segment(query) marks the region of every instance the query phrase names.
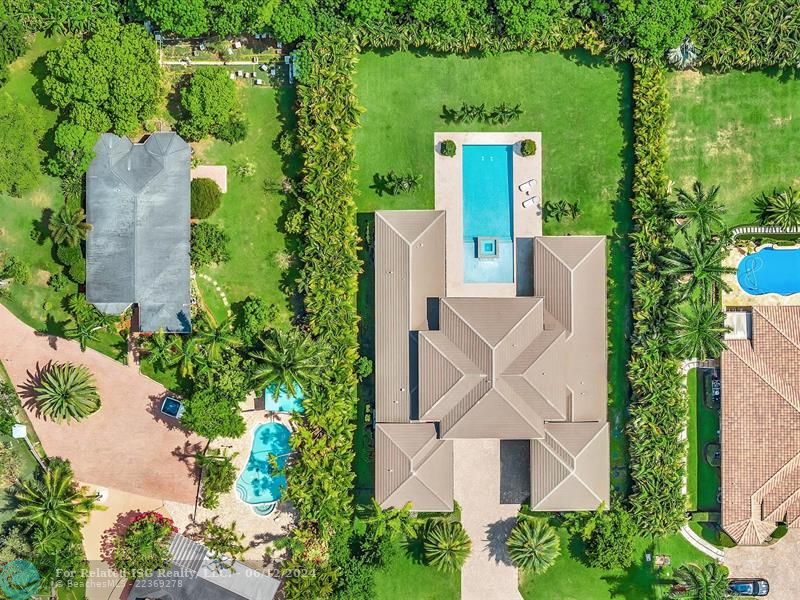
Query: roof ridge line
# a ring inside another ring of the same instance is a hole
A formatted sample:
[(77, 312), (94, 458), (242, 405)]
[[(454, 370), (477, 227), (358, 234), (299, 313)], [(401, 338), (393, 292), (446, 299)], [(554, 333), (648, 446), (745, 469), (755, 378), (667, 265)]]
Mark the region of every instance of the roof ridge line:
[[(573, 238), (592, 238), (597, 237), (597, 243), (578, 261), (574, 267), (567, 265), (559, 255), (551, 251), (549, 247), (547, 248), (554, 257), (566, 268), (572, 273), (582, 265), (584, 261), (588, 258), (601, 243), (605, 241), (605, 236), (581, 235), (578, 236), (540, 236), (540, 238), (564, 238), (568, 237)], [(543, 242), (546, 246), (546, 242)]]
[(469, 324), (465, 317), (449, 302), (450, 298), (446, 297), (439, 300), (446, 304), (459, 318), (468, 328), (471, 331), (491, 350), (493, 355), (494, 346), (488, 342), (484, 336)]
[(783, 337), (792, 345), (795, 346), (800, 351), (800, 344), (792, 339), (785, 333), (783, 329), (778, 326), (773, 320), (769, 318), (765, 312), (762, 312), (757, 306), (756, 312), (761, 316)]
[(386, 211), (378, 211), (379, 217), (381, 212), (397, 212), (401, 213), (420, 212), (424, 212), (439, 213), (434, 218), (414, 239), (409, 241), (394, 225), (387, 220), (381, 217), (385, 224), (391, 228), (408, 246), (410, 246), (426, 233), (439, 219), (444, 217), (444, 211), (431, 210), (427, 209), (416, 209), (418, 210), (400, 211), (402, 210)]

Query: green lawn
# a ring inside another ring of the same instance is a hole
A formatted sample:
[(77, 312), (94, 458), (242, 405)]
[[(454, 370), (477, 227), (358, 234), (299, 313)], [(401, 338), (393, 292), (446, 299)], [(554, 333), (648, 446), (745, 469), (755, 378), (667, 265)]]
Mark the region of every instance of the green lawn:
[[(704, 390), (704, 379), (700, 370), (692, 369), (687, 376), (687, 388), (690, 412), (688, 427), (689, 455), (687, 467), (688, 475), (687, 484), (692, 510), (707, 511), (719, 511), (720, 507), (717, 501), (717, 495), (720, 484), (720, 468), (712, 467), (705, 459), (704, 449), (707, 443), (719, 441), (719, 411), (707, 408), (703, 402), (704, 394), (711, 390)], [(705, 385), (706, 389), (711, 382), (706, 381)]]
[[(276, 253), (289, 250), (281, 229), (282, 218), (286, 200), (282, 194), (263, 192), (264, 180), (280, 183), (284, 175), (296, 172), (297, 164), (284, 165), (273, 145), (285, 125), (293, 127), (292, 107), (294, 100), (294, 90), (290, 88), (273, 89), (241, 86), (240, 97), (249, 126), (247, 138), (243, 142), (232, 145), (221, 141), (211, 141), (209, 145), (199, 144), (202, 164), (223, 164), (228, 166), (228, 192), (224, 194), (221, 207), (209, 221), (222, 225), (231, 238), (231, 261), (202, 270), (220, 284), (231, 304), (245, 299), (249, 295), (258, 296), (280, 307), (280, 324), (289, 323), (290, 307), (282, 283), (294, 277), (293, 270), (282, 271), (276, 263)], [(204, 279), (198, 279), (204, 300), (212, 313), (218, 320), (226, 318), (226, 310), (218, 293)], [(246, 159), (255, 165), (255, 175), (246, 179), (238, 178), (234, 172), (235, 166)]]
[(460, 574), (445, 574), (423, 564), (417, 551), (409, 552), (402, 543), (396, 556), (388, 566), (375, 572), (376, 587), (375, 600), (396, 600), (407, 598), (417, 600), (458, 600), (460, 596)]
[(645, 600), (664, 598), (670, 584), (656, 572), (644, 556), (648, 553), (670, 555), (673, 568), (686, 562), (707, 563), (708, 558), (694, 549), (679, 535), (660, 538), (656, 542), (642, 538), (638, 540), (637, 547), (638, 560), (630, 569), (606, 571), (588, 566), (583, 559), (581, 542), (571, 538), (564, 528), (559, 528), (563, 553), (554, 566), (541, 576), (525, 572), (521, 576), (520, 590), (525, 600), (610, 600), (614, 599)]
[[(46, 285), (50, 274), (62, 271), (62, 267), (55, 262), (46, 224), (47, 215), (60, 206), (59, 180), (42, 173), (38, 187), (20, 198), (0, 196), (0, 251), (7, 251), (28, 263), (32, 272), (32, 282), (25, 286), (12, 286), (10, 295), (0, 300), (19, 318), (32, 327), (56, 335), (63, 335), (69, 319), (61, 304), (65, 295), (77, 291), (77, 285), (71, 285), (63, 292), (55, 293)], [(45, 151), (57, 118), (56, 112), (48, 108), (40, 85), (44, 75), (43, 54), (61, 44), (61, 38), (37, 35), (26, 54), (10, 66), (10, 79), (1, 89), (37, 116), (46, 132), (42, 144)], [(115, 358), (120, 356), (122, 338), (111, 333), (101, 332), (99, 340), (88, 345)]]
[(672, 73), (668, 77), (671, 116), (670, 123), (668, 173), (677, 186), (689, 187), (698, 178), (708, 186), (720, 184), (720, 197), (728, 208), (727, 221), (730, 225), (752, 222), (752, 199), (763, 192), (798, 183), (797, 174), (800, 169), (800, 154), (795, 150), (800, 136), (800, 80), (762, 71), (746, 72), (736, 71), (722, 75), (703, 75), (692, 71)]
[[(361, 57), (355, 74), (356, 92), (365, 111), (355, 135), (358, 188), (359, 227), (363, 234), (370, 226), (374, 209), (429, 209), (434, 207), (433, 155), (432, 144), (434, 131), (459, 130), (488, 131), (495, 130), (542, 131), (543, 198), (578, 201), (583, 214), (574, 222), (545, 223), (545, 234), (588, 233), (609, 235), (609, 370), (610, 400), (609, 419), (612, 424), (612, 469), (614, 486), (623, 491), (627, 486), (624, 426), (628, 387), (625, 370), (629, 352), (626, 337), (630, 319), (629, 252), (621, 239), (630, 229), (631, 128), (629, 68), (609, 66), (584, 54), (507, 53), (486, 57), (438, 56), (399, 52), (390, 54), (368, 53)], [(448, 125), (441, 117), (443, 104), (455, 108), (463, 102), (484, 103), (489, 107), (500, 102), (520, 105), (524, 112), (520, 120), (504, 126), (477, 123)], [(362, 353), (372, 357), (373, 315), (373, 290), (371, 266), (365, 251), (365, 270), (359, 290), (359, 307), (362, 320)], [(402, 196), (381, 195), (374, 185), (375, 175), (386, 175), (391, 169), (399, 173), (412, 172), (422, 176), (420, 188)], [(358, 487), (371, 486), (371, 470), (365, 437), (359, 432), (356, 439)], [(370, 381), (361, 387), (361, 409), (372, 397)]]

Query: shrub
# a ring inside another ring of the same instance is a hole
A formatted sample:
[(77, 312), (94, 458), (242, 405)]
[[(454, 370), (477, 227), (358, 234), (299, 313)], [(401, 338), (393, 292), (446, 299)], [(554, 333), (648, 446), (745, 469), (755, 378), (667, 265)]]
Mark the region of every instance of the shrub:
[(452, 140), (445, 140), (441, 142), (440, 147), (441, 155), (449, 157), (454, 157), (456, 154), (456, 143)]
[(258, 336), (260, 335), (276, 320), (278, 311), (277, 306), (270, 304), (258, 297), (248, 296), (242, 303), (235, 322), (235, 330), (236, 334), (246, 346), (252, 346)]
[(17, 421), (17, 408), (19, 401), (13, 386), (3, 381), (0, 381), (0, 434), (10, 436), (13, 426)]
[(0, 270), (0, 280), (11, 280), (15, 283), (21, 285), (25, 285), (30, 282), (31, 276), (30, 268), (26, 262), (14, 256), (7, 256)]
[(637, 528), (632, 518), (619, 501), (615, 501), (614, 507), (607, 511), (603, 505), (594, 512), (582, 512), (570, 513), (567, 518), (567, 522), (570, 532), (579, 536), (585, 545), (585, 552), (590, 566), (605, 569), (627, 568), (635, 561), (635, 544), (638, 534)]
[(216, 137), (221, 140), (232, 144), (243, 141), (247, 135), (247, 122), (243, 115), (234, 113), (228, 121), (220, 125), (216, 131)]
[(535, 155), (537, 148), (535, 141), (531, 139), (526, 139), (521, 142), (520, 148), (522, 156), (526, 157)]
[(334, 600), (372, 600), (375, 596), (375, 587), (374, 568), (360, 560), (351, 560), (344, 564), (341, 569), (340, 578), (336, 590), (333, 595)]
[(435, 519), (428, 524), (423, 535), (423, 551), (426, 562), (438, 570), (445, 572), (456, 572), (462, 567), (471, 551), (471, 541), (460, 522)]
[(221, 191), (218, 185), (214, 180), (207, 178), (198, 178), (191, 181), (191, 217), (194, 219), (204, 219), (210, 217), (219, 207), (221, 203)]
[(231, 258), (228, 247), (230, 239), (221, 227), (207, 222), (202, 222), (191, 227), (191, 246), (190, 253), (192, 265), (195, 269), (214, 263), (221, 263), (226, 262)]
[(555, 529), (543, 519), (539, 518), (522, 517), (513, 528), (508, 538), (507, 547), (512, 563), (519, 568), (528, 569), (535, 573), (544, 573), (553, 565), (560, 554), (560, 539)]
[(85, 262), (82, 258), (81, 260), (74, 263), (70, 265), (67, 272), (70, 279), (76, 283), (81, 284), (85, 283), (86, 275), (86, 271)]
[(211, 440), (221, 437), (228, 437), (237, 438), (243, 436), (246, 428), (237, 403), (234, 399), (219, 393), (214, 389), (205, 389), (196, 392), (184, 402), (185, 410), (181, 418), (183, 425), (202, 436)]
[(100, 399), (94, 379), (86, 367), (69, 363), (56, 363), (42, 374), (39, 385), (35, 387), (37, 404), (42, 414), (58, 422), (73, 420), (80, 421), (97, 411), (100, 407)]
[(777, 525), (776, 529), (772, 532), (771, 537), (774, 541), (780, 539), (785, 536), (788, 532), (788, 527), (786, 523), (781, 522)]
[(60, 244), (56, 246), (56, 257), (60, 264), (68, 267), (77, 262), (83, 262), (83, 256), (79, 246), (70, 246), (66, 244)]
[(373, 363), (368, 357), (360, 356), (356, 363), (356, 373), (360, 381), (370, 376), (373, 372)]
[(232, 460), (237, 455), (230, 456), (224, 451), (210, 449), (197, 457), (197, 461), (202, 470), (202, 490), (201, 505), (208, 509), (216, 509), (219, 505), (219, 495), (230, 492), (235, 482), (237, 473)]
[(169, 544), (172, 534), (177, 531), (170, 519), (154, 512), (140, 514), (128, 527), (125, 531), (115, 542), (113, 553), (113, 561), (116, 568), (122, 574), (131, 578), (148, 576), (156, 570), (168, 565), (172, 558), (169, 549)]
[(58, 293), (65, 289), (70, 283), (70, 279), (62, 273), (55, 273), (50, 276), (48, 280), (48, 284), (54, 292)]

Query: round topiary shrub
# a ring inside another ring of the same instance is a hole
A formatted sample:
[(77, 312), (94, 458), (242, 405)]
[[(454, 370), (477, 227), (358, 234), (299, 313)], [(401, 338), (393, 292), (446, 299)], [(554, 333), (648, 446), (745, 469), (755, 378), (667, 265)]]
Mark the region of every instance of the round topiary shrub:
[(521, 142), (521, 152), (522, 156), (531, 156), (535, 155), (537, 147), (535, 141), (530, 139), (526, 139)]
[(68, 267), (75, 263), (83, 260), (81, 249), (79, 246), (69, 246), (65, 244), (57, 245), (56, 253), (56, 257), (59, 263), (67, 267)]
[(85, 263), (83, 259), (79, 260), (68, 266), (67, 272), (70, 279), (76, 283), (81, 284), (85, 283), (86, 274), (86, 270)]
[(195, 219), (204, 219), (210, 217), (219, 207), (221, 203), (221, 191), (218, 185), (214, 180), (207, 178), (198, 178), (191, 181), (191, 217)]
[(48, 285), (53, 291), (57, 293), (62, 291), (70, 284), (70, 280), (65, 274), (61, 273), (54, 273), (49, 277), (48, 281)]
[(452, 157), (456, 155), (456, 143), (452, 140), (443, 140), (440, 145), (440, 150), (443, 156)]
[(772, 532), (771, 537), (773, 540), (777, 540), (785, 536), (788, 532), (788, 526), (784, 523), (778, 523), (776, 529)]

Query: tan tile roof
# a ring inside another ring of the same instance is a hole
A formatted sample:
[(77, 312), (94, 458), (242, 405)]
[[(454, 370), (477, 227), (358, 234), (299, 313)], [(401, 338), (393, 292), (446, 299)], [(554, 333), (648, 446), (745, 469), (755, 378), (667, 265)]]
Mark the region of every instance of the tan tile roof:
[(752, 340), (727, 340), (728, 348), (722, 355), (721, 443), (723, 451), (722, 470), (722, 525), (731, 537), (740, 544), (753, 545), (766, 541), (778, 522), (785, 521), (797, 527), (800, 510), (800, 366), (800, 306), (753, 307), (752, 322)]

